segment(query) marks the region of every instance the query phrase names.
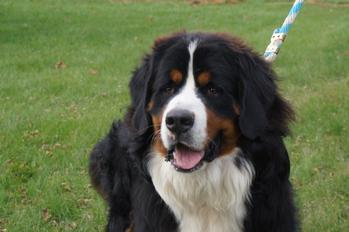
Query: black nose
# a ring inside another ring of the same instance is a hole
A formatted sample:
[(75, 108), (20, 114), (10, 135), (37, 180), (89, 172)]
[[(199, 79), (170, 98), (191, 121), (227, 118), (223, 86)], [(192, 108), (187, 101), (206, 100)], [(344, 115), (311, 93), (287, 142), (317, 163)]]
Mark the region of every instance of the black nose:
[(195, 117), (193, 113), (187, 110), (172, 110), (167, 114), (166, 119), (166, 125), (169, 130), (174, 133), (178, 135), (187, 131), (193, 126)]

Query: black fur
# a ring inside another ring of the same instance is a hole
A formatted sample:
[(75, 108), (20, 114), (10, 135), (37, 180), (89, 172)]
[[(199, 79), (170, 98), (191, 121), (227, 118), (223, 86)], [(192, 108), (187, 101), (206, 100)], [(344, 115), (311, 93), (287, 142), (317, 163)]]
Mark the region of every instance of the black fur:
[[(247, 203), (248, 212), (244, 222), (244, 231), (289, 232), (297, 230), (296, 211), (293, 202), (291, 185), (289, 181), (290, 164), (288, 154), (282, 139), (289, 133), (288, 126), (289, 121), (293, 119), (293, 111), (279, 95), (275, 81), (276, 77), (268, 64), (260, 57), (248, 48), (239, 40), (224, 34), (211, 34), (197, 33), (193, 34), (179, 33), (156, 41), (151, 54), (145, 56), (141, 65), (134, 73), (129, 87), (132, 99), (131, 105), (123, 121), (113, 123), (112, 127), (108, 135), (96, 145), (91, 154), (89, 169), (92, 183), (109, 204), (109, 214), (107, 231), (123, 232), (131, 226), (134, 232), (176, 232), (178, 225), (173, 214), (157, 193), (146, 168), (147, 161), (146, 157), (150, 150), (153, 133), (151, 114), (158, 114), (168, 98), (161, 91), (169, 83), (162, 83), (161, 76), (166, 75), (168, 70), (167, 65), (184, 71), (189, 58), (185, 52), (188, 41), (194, 38), (199, 39), (203, 49), (197, 51), (194, 61), (199, 70), (208, 69), (216, 75), (220, 77), (215, 85), (222, 90), (222, 100), (218, 101), (206, 98), (203, 91), (202, 97), (206, 105), (221, 115), (235, 119), (241, 133), (238, 144), (242, 151), (236, 161), (239, 166), (243, 165), (239, 159), (248, 159), (253, 165), (255, 169), (255, 175), (251, 188), (251, 201)], [(241, 112), (240, 116), (228, 107), (234, 104), (239, 105)], [(149, 113), (146, 106), (150, 101), (154, 101), (154, 107)]]

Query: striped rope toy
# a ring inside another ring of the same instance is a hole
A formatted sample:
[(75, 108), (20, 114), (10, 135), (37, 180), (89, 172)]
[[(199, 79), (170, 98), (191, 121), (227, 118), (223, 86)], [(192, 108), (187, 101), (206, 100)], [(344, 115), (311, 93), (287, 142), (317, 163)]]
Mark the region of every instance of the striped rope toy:
[(301, 8), (303, 4), (304, 0), (296, 0), (283, 23), (281, 27), (274, 30), (274, 31), (271, 38), (270, 43), (267, 47), (265, 52), (264, 55), (265, 60), (269, 62), (273, 62), (276, 58), (280, 50), (280, 48), (285, 39)]

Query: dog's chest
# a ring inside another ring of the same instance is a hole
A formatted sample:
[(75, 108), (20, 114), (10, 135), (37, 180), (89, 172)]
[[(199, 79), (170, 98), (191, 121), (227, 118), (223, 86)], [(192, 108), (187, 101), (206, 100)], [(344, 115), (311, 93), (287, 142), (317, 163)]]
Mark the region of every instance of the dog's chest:
[(173, 212), (179, 224), (180, 232), (189, 232), (193, 231), (208, 232), (214, 232), (218, 231), (223, 232), (239, 232), (243, 230), (243, 220), (246, 214), (246, 209), (245, 204), (248, 199), (250, 186), (252, 181), (254, 171), (252, 165), (248, 162), (244, 160), (240, 163), (239, 167), (235, 164), (234, 160), (236, 156), (235, 151), (233, 154), (224, 156), (204, 165), (201, 169), (192, 173), (182, 173), (175, 171), (169, 162), (165, 162), (163, 157), (156, 154), (150, 154), (151, 158), (149, 162), (148, 167), (154, 186), (159, 194)]

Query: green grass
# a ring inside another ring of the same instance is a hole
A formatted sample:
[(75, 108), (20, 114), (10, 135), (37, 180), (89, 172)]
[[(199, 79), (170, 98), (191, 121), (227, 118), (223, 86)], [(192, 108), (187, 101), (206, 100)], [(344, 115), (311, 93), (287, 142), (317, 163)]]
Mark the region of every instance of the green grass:
[[(263, 52), (269, 40), (272, 30), (281, 24), (289, 9), (291, 3), (286, 1), (246, 1), (237, 5), (206, 5), (192, 6), (182, 1), (136, 3), (101, 0), (52, 1), (36, 0), (23, 0), (19, 1), (1, 0), (0, 5), (0, 212), (0, 231), (102, 231), (106, 220), (105, 205), (90, 186), (87, 171), (88, 154), (92, 147), (106, 132), (113, 118), (122, 116), (129, 101), (127, 85), (132, 70), (157, 36), (185, 29), (189, 31), (223, 31), (233, 33), (245, 39), (259, 52)], [(340, 4), (346, 1), (328, 1), (331, 5), (306, 4), (285, 43), (274, 67), (281, 79), (280, 84), (283, 93), (296, 108), (298, 121), (292, 126), (293, 136), (286, 140), (292, 162), (292, 181), (295, 187), (296, 199), (304, 231), (346, 231), (349, 227), (349, 167), (348, 163), (349, 149), (349, 51), (348, 8)]]

